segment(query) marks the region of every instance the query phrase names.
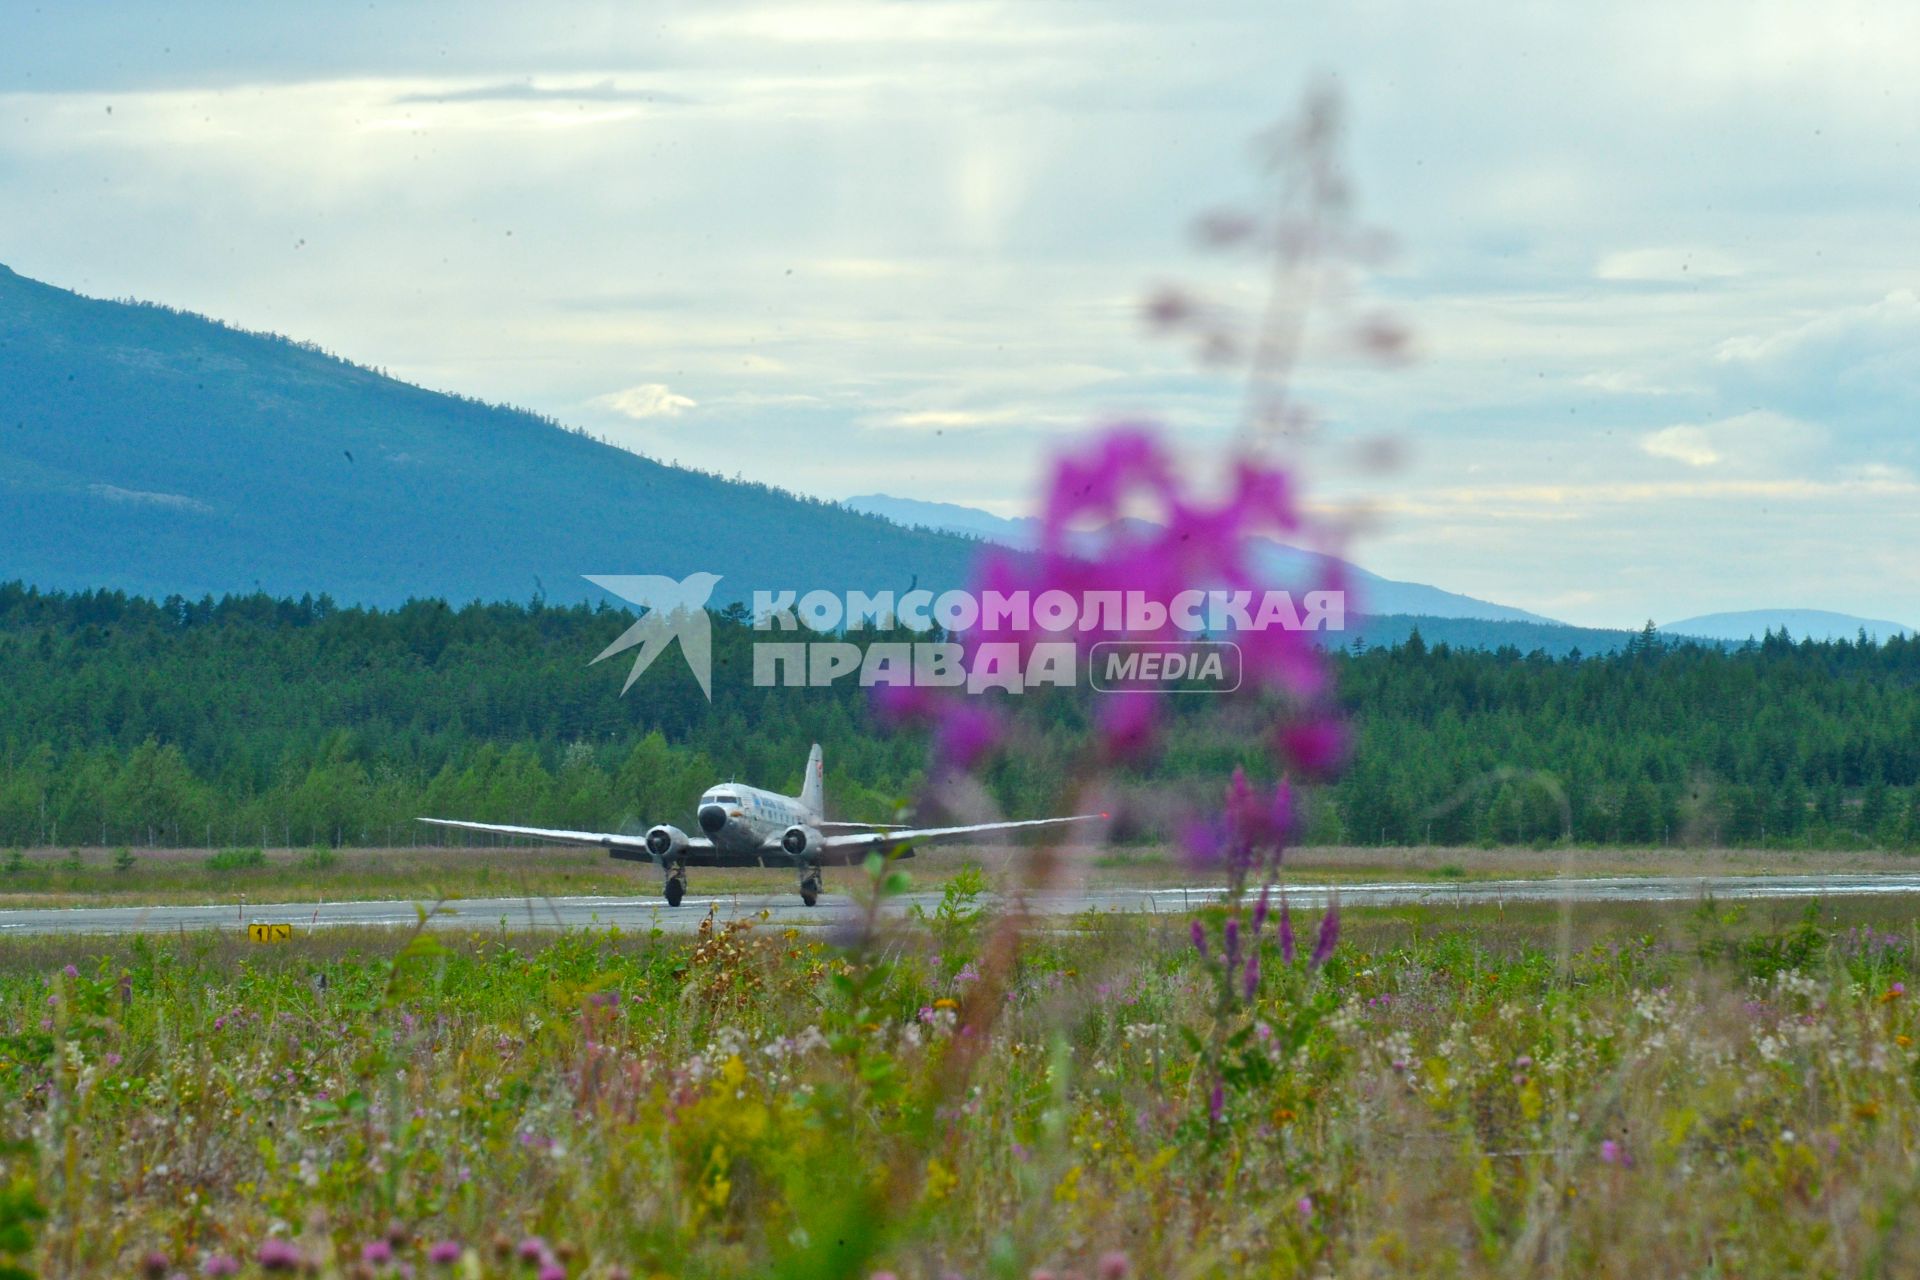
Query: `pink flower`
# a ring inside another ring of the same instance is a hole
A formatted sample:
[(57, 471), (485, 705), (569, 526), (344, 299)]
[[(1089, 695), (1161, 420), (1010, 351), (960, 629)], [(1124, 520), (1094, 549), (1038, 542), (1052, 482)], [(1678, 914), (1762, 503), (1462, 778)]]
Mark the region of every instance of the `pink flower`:
[(1104, 1253), (1098, 1261), (1096, 1272), (1097, 1280), (1126, 1280), (1131, 1275), (1132, 1269), (1129, 1256), (1123, 1251), (1114, 1250)]
[(269, 1238), (261, 1244), (258, 1254), (258, 1263), (264, 1271), (288, 1271), (300, 1269), (304, 1261), (299, 1249), (289, 1241), (277, 1238)]
[(1258, 992), (1261, 977), (1260, 954), (1257, 949), (1249, 952), (1246, 963), (1243, 978), (1243, 998), (1250, 1002), (1254, 1000)]
[(202, 1265), (202, 1274), (208, 1277), (229, 1277), (239, 1274), (241, 1267), (235, 1259), (225, 1254), (216, 1253), (209, 1256)]
[(361, 1251), (362, 1261), (370, 1265), (378, 1266), (390, 1263), (393, 1258), (393, 1247), (384, 1239), (366, 1242)]
[(1309, 961), (1309, 967), (1317, 969), (1331, 957), (1337, 945), (1340, 929), (1338, 901), (1336, 897), (1330, 903), (1327, 911), (1322, 917), (1316, 936), (1315, 946)]
[(444, 1240), (434, 1243), (428, 1250), (428, 1261), (436, 1265), (450, 1265), (458, 1261), (463, 1253), (461, 1247), (456, 1241)]
[(556, 1261), (547, 1261), (538, 1272), (538, 1280), (567, 1280), (566, 1269)]
[(1207, 958), (1208, 950), (1206, 935), (1204, 927), (1200, 921), (1196, 919), (1190, 922), (1190, 940), (1202, 959)]
[(537, 1262), (550, 1256), (550, 1250), (542, 1237), (534, 1236), (522, 1240), (516, 1248), (516, 1254), (522, 1260), (528, 1262)]
[(1315, 1209), (1314, 1203), (1310, 1196), (1302, 1195), (1297, 1202), (1296, 1210), (1301, 1218), (1305, 1219), (1313, 1217)]

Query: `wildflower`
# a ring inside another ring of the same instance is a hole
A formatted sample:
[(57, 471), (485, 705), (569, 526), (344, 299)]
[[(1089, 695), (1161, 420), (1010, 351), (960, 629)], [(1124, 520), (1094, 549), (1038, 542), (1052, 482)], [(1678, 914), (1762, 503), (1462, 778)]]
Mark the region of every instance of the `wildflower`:
[(1190, 923), (1190, 936), (1193, 945), (1203, 960), (1208, 957), (1208, 950), (1205, 931), (1201, 922), (1196, 919)]
[(1284, 964), (1292, 965), (1296, 956), (1296, 941), (1290, 917), (1290, 912), (1283, 893), (1278, 927), (1278, 939)]
[(941, 720), (935, 739), (935, 755), (942, 761), (958, 770), (968, 770), (999, 744), (1001, 733), (999, 722), (993, 715), (973, 702), (962, 702), (949, 708)]
[(567, 1280), (566, 1268), (556, 1261), (548, 1261), (538, 1272), (538, 1280)]
[(1896, 1045), (1902, 1048), (1910, 1047), (1913, 1043), (1911, 1037), (1903, 1033), (1899, 1033), (1894, 1037)]
[(1336, 775), (1344, 764), (1349, 750), (1348, 732), (1341, 723), (1331, 718), (1292, 725), (1281, 730), (1276, 743), (1281, 753), (1312, 778), (1327, 778)]
[(1097, 1280), (1127, 1280), (1132, 1270), (1129, 1256), (1124, 1251), (1114, 1250), (1103, 1254), (1098, 1261), (1096, 1272)]
[(258, 1255), (258, 1261), (261, 1268), (268, 1271), (287, 1271), (298, 1270), (303, 1264), (304, 1260), (298, 1248), (290, 1242), (277, 1238), (269, 1238), (261, 1244)]
[(142, 1274), (152, 1280), (163, 1280), (169, 1270), (170, 1260), (164, 1252), (159, 1250), (151, 1250), (142, 1258), (141, 1267)]
[(871, 1274), (869, 1280), (897, 1280), (895, 1273), (888, 1271), (876, 1271)]
[(80, 973), (74, 964), (70, 963), (63, 967), (63, 972), (66, 977), (70, 979), (77, 979)]
[(1313, 1217), (1315, 1209), (1314, 1203), (1311, 1197), (1303, 1194), (1296, 1203), (1296, 1210), (1301, 1218), (1306, 1219)]
[(1211, 1121), (1216, 1124), (1220, 1122), (1224, 1115), (1224, 1092), (1222, 1084), (1216, 1081), (1213, 1085), (1209, 1095), (1209, 1116)]
[(1905, 993), (1904, 983), (1896, 981), (1891, 984), (1881, 998), (1881, 1003), (1889, 1003), (1902, 997)]
[(1309, 961), (1310, 968), (1318, 968), (1330, 958), (1338, 942), (1340, 927), (1338, 904), (1337, 899), (1330, 902), (1327, 912), (1322, 917), (1317, 933), (1314, 949)]
[(216, 1253), (209, 1256), (202, 1265), (202, 1274), (208, 1277), (228, 1277), (238, 1275), (241, 1269), (240, 1264), (230, 1256), (220, 1253)]
[(1243, 998), (1251, 1003), (1258, 991), (1261, 976), (1260, 955), (1256, 949), (1248, 954), (1243, 976)]
[(1153, 743), (1158, 719), (1158, 700), (1150, 693), (1125, 692), (1102, 699), (1099, 705), (1098, 730), (1104, 752), (1111, 761), (1132, 760), (1144, 755)]
[(393, 1248), (385, 1239), (379, 1239), (367, 1242), (361, 1250), (362, 1261), (372, 1266), (380, 1266), (390, 1263), (393, 1258)]
[(434, 1243), (429, 1249), (427, 1255), (429, 1262), (439, 1266), (451, 1265), (460, 1259), (462, 1252), (460, 1245), (456, 1241), (445, 1240)]
[(516, 1248), (516, 1254), (522, 1261), (537, 1262), (551, 1255), (545, 1240), (537, 1235), (522, 1240)]
[(1223, 930), (1224, 952), (1224, 964), (1230, 968), (1238, 964), (1240, 945), (1240, 931), (1238, 918), (1229, 918), (1225, 923)]

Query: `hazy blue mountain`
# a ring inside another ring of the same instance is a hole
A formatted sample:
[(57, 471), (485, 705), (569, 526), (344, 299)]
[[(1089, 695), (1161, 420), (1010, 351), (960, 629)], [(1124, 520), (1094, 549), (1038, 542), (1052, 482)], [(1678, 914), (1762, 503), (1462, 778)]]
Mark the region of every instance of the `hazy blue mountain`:
[(1637, 633), (1632, 631), (1591, 628), (1555, 623), (1394, 614), (1367, 617), (1350, 626), (1347, 634), (1329, 637), (1329, 643), (1351, 648), (1357, 640), (1369, 648), (1404, 644), (1416, 629), (1427, 647), (1445, 644), (1456, 649), (1497, 650), (1510, 647), (1524, 655), (1538, 651), (1559, 659), (1576, 652), (1589, 657), (1624, 649)]
[(952, 535), (923, 532), (783, 492), (675, 468), (596, 442), (529, 413), (424, 390), (286, 339), (252, 334), (164, 307), (87, 299), (0, 268), (0, 577), (56, 588), (114, 587), (158, 597), (253, 590), (389, 605), (413, 597), (526, 600), (542, 587), (553, 600), (608, 598), (580, 575), (723, 573), (715, 602), (743, 598), (754, 588), (903, 589), (917, 576), (924, 587), (963, 583), (974, 548)]
[(1793, 640), (1855, 639), (1862, 630), (1876, 640), (1915, 635), (1913, 628), (1891, 621), (1870, 619), (1821, 610), (1779, 608), (1702, 615), (1660, 625), (1664, 634), (1692, 636), (1735, 642), (1761, 638), (1767, 633), (1785, 628)]
[[(1540, 615), (1425, 585), (1388, 579), (1355, 565), (1269, 540), (1261, 540), (1263, 567), (1279, 582), (1310, 582), (1323, 577), (1329, 565), (1342, 571), (1357, 604), (1355, 611), (1372, 618), (1400, 615), (1504, 621), (1551, 627), (1564, 625)], [(842, 506), (890, 519), (907, 526), (964, 534), (1015, 547), (1030, 546), (1038, 534), (1038, 523), (1031, 518), (1011, 519), (957, 504), (896, 498), (883, 494), (866, 494), (847, 499)]]

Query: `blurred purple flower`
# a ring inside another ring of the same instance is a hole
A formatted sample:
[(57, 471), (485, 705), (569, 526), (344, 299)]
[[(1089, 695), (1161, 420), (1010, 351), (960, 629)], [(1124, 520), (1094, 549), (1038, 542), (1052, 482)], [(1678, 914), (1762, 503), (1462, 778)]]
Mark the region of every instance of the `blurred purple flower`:
[(544, 1239), (536, 1235), (522, 1240), (516, 1248), (516, 1254), (522, 1261), (537, 1262), (549, 1256), (550, 1251)]
[(1249, 1002), (1253, 1001), (1258, 991), (1261, 976), (1260, 953), (1256, 948), (1248, 953), (1243, 978), (1243, 998)]
[(1317, 931), (1314, 949), (1309, 961), (1309, 968), (1318, 969), (1332, 956), (1338, 941), (1340, 929), (1338, 901), (1336, 897), (1329, 904), (1327, 911), (1322, 917)]
[(1208, 957), (1208, 949), (1205, 929), (1201, 921), (1195, 919), (1190, 924), (1190, 937), (1193, 945), (1203, 960)]
[(1225, 921), (1223, 929), (1223, 963), (1230, 969), (1238, 964), (1240, 945), (1240, 926), (1237, 918), (1230, 918)]
[(202, 1274), (208, 1277), (229, 1277), (239, 1274), (241, 1267), (238, 1261), (228, 1255), (221, 1253), (214, 1253), (206, 1258), (201, 1268)]
[(1310, 1196), (1302, 1195), (1297, 1202), (1296, 1209), (1300, 1217), (1304, 1219), (1311, 1218), (1315, 1210), (1314, 1203)]
[(393, 1257), (393, 1248), (384, 1238), (367, 1242), (361, 1249), (361, 1260), (369, 1265), (378, 1266), (392, 1262)]
[(1211, 1089), (1208, 1103), (1210, 1120), (1216, 1124), (1220, 1122), (1224, 1115), (1224, 1092), (1223, 1085), (1216, 1080)]
[(998, 718), (974, 701), (956, 701), (947, 707), (935, 732), (935, 755), (943, 763), (959, 770), (971, 770), (976, 763), (998, 745), (1001, 737), (1001, 729)]
[(450, 1265), (458, 1261), (462, 1255), (461, 1246), (453, 1240), (442, 1240), (431, 1245), (427, 1254), (429, 1262), (438, 1265)]
[(1097, 1280), (1126, 1280), (1132, 1274), (1132, 1265), (1129, 1257), (1124, 1251), (1114, 1250), (1103, 1254), (1098, 1261), (1096, 1271)]
[(64, 966), (63, 972), (66, 977), (70, 979), (77, 979), (80, 973), (74, 964), (70, 963)]
[(299, 1269), (305, 1262), (298, 1248), (288, 1240), (270, 1237), (261, 1244), (258, 1254), (258, 1263), (264, 1271), (287, 1271)]
[(1278, 938), (1283, 962), (1290, 966), (1296, 958), (1296, 940), (1290, 916), (1289, 908), (1283, 892), (1278, 927)]
[(1155, 741), (1159, 717), (1159, 699), (1149, 692), (1116, 693), (1099, 702), (1098, 729), (1104, 755), (1111, 761), (1131, 761), (1146, 756)]
[(1309, 776), (1318, 779), (1329, 778), (1337, 774), (1344, 765), (1350, 750), (1350, 740), (1346, 726), (1337, 720), (1330, 718), (1297, 723), (1283, 728), (1278, 734), (1277, 745), (1282, 755)]
[(538, 1280), (567, 1280), (567, 1273), (565, 1267), (558, 1262), (550, 1260), (543, 1264), (538, 1271)]
[(1263, 885), (1260, 895), (1253, 910), (1250, 926), (1252, 933), (1257, 936), (1263, 927), (1270, 910), (1270, 886)]

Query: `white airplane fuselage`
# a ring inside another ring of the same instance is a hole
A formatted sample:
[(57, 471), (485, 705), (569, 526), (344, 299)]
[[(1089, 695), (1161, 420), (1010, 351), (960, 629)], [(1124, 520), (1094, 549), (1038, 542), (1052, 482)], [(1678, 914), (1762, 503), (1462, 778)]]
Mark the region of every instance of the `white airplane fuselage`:
[(781, 837), (794, 826), (817, 826), (823, 817), (794, 797), (731, 782), (711, 786), (700, 798), (695, 812), (698, 829), (712, 841), (716, 852), (733, 857), (758, 860), (762, 854), (770, 861), (785, 861), (778, 848)]

